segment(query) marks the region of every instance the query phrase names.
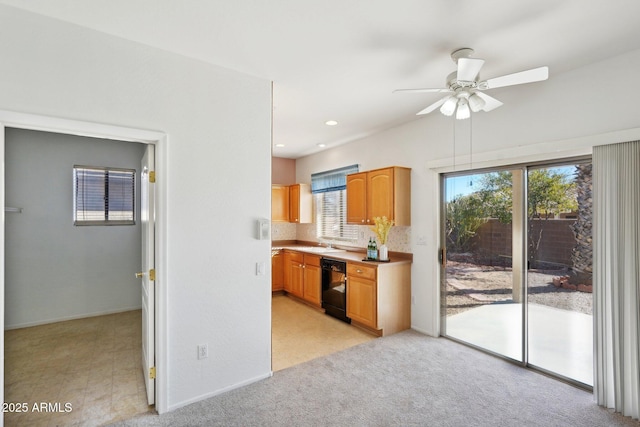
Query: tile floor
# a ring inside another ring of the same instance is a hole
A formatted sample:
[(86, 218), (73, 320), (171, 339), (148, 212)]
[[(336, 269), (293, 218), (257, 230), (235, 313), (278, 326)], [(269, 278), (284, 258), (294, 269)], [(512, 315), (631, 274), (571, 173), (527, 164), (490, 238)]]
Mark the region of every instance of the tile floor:
[(345, 349), (376, 338), (372, 335), (357, 328), (283, 295), (275, 295), (272, 299), (272, 370), (276, 371), (319, 357)]
[[(55, 323), (27, 328), (5, 331), (5, 402), (28, 403), (28, 413), (5, 413), (5, 426), (97, 426), (153, 410), (147, 403), (141, 364), (141, 312), (139, 310), (115, 314)], [(41, 402), (59, 404), (62, 409), (67, 402), (71, 404), (71, 412), (33, 412), (33, 405)]]

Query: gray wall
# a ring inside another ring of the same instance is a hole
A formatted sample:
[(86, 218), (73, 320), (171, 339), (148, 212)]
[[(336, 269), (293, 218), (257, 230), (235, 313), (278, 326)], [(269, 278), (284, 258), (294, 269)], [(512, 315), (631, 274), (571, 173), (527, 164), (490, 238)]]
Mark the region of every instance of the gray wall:
[(141, 232), (139, 222), (139, 181), (136, 197), (137, 224), (133, 226), (87, 226), (77, 227), (73, 225), (73, 185), (72, 170), (74, 165), (102, 166), (134, 169), (138, 171), (146, 145), (8, 128), (6, 132), (5, 160), (6, 206), (23, 208), (23, 213), (6, 213), (5, 270), (5, 329), (139, 308), (140, 304), (140, 282), (133, 276), (140, 268)]

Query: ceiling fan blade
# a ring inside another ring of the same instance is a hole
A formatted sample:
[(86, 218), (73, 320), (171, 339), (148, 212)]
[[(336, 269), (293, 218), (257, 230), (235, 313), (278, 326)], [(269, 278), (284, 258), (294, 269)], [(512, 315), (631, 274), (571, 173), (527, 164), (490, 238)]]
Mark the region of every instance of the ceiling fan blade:
[(406, 93), (446, 93), (451, 92), (449, 89), (445, 88), (418, 88), (416, 89), (397, 89), (393, 91), (393, 93), (397, 93), (401, 92)]
[(476, 90), (475, 94), (477, 95), (485, 101), (485, 105), (482, 109), (483, 111), (488, 112), (497, 108), (503, 105), (504, 104), (500, 101), (482, 92)]
[(443, 104), (448, 98), (449, 97), (445, 97), (430, 105), (416, 114), (417, 115), (422, 115), (427, 114), (435, 110)]
[(472, 82), (476, 80), (477, 76), (485, 61), (481, 59), (473, 58), (459, 58), (457, 61), (457, 81), (467, 81)]
[(490, 89), (508, 86), (541, 81), (548, 79), (548, 67), (546, 66), (537, 68), (490, 79), (480, 83), (479, 86), (482, 89)]

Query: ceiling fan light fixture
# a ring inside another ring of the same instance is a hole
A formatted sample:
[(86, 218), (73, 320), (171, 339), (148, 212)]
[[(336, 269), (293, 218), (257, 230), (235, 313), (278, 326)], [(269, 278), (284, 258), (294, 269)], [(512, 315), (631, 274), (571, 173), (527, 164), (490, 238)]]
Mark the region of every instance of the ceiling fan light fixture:
[(484, 108), (486, 104), (486, 102), (479, 96), (475, 93), (473, 93), (469, 98), (468, 100), (470, 109), (474, 112), (478, 112)]
[(461, 100), (459, 103), (458, 108), (456, 114), (456, 119), (460, 120), (467, 119), (470, 117), (470, 111), (469, 104), (465, 101)]
[(457, 104), (457, 98), (453, 96), (449, 96), (444, 103), (440, 109), (440, 111), (443, 115), (447, 116), (451, 116), (454, 112), (456, 108)]

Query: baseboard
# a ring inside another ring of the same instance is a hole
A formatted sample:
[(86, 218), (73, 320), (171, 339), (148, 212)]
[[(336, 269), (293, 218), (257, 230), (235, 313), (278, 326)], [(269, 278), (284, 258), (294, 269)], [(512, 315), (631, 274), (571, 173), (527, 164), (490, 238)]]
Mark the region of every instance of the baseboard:
[(206, 399), (211, 398), (235, 389), (240, 388), (265, 379), (269, 378), (273, 376), (273, 371), (270, 371), (262, 375), (255, 377), (249, 379), (218, 390), (195, 397), (175, 404), (168, 407), (167, 412), (170, 412), (189, 405)]
[(437, 338), (438, 336), (439, 338), (439, 334), (434, 334), (430, 332), (423, 329), (412, 326), (411, 329), (422, 334)]
[(43, 325), (47, 324), (79, 319), (95, 317), (106, 315), (121, 313), (131, 311), (140, 310), (141, 306), (136, 307), (124, 308), (115, 310), (111, 310), (100, 312), (82, 314), (71, 316), (67, 316), (59, 318), (43, 320), (41, 321), (24, 323), (15, 325), (5, 325), (5, 330), (10, 330)]

